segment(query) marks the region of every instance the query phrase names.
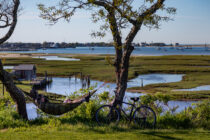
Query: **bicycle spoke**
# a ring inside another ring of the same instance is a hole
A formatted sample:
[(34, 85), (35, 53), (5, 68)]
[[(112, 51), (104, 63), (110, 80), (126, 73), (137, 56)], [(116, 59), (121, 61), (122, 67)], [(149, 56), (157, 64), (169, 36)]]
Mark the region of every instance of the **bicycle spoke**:
[(99, 125), (106, 124), (108, 125), (112, 123), (117, 123), (119, 120), (119, 112), (115, 109), (117, 108), (114, 108), (108, 105), (105, 105), (101, 107), (97, 110), (96, 115), (96, 119)]
[(151, 108), (144, 106), (143, 107), (137, 108), (134, 114), (134, 119), (135, 123), (137, 123), (140, 127), (145, 128), (153, 128), (155, 125), (156, 121), (156, 117), (154, 112)]

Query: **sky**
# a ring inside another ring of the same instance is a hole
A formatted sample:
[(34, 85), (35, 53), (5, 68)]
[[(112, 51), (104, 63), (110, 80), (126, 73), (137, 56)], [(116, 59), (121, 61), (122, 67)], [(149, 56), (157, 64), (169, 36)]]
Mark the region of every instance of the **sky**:
[[(62, 20), (58, 23), (52, 26), (48, 25), (48, 22), (40, 18), (39, 17), (39, 11), (37, 8), (37, 4), (42, 3), (52, 3), (52, 0), (21, 0), (21, 6), (23, 9), (19, 17), (17, 26), (14, 33), (8, 42), (28, 42), (41, 43), (45, 41), (56, 42), (83, 42), (81, 43), (90, 42), (112, 42), (112, 37), (110, 33), (107, 34), (107, 36), (101, 39), (99, 38), (93, 38), (90, 36), (91, 32), (97, 29), (98, 25), (93, 23), (90, 18), (90, 13), (86, 11), (79, 11), (75, 14), (70, 23), (68, 23)], [(151, 30), (143, 26), (135, 38), (134, 42), (138, 43), (141, 42), (157, 42), (174, 43), (178, 42), (184, 44), (202, 44), (206, 43), (210, 44), (210, 0), (166, 0), (166, 5), (168, 6), (177, 8), (177, 13), (174, 17), (174, 21), (162, 23), (160, 30), (153, 29)], [(126, 32), (122, 34), (125, 36)]]

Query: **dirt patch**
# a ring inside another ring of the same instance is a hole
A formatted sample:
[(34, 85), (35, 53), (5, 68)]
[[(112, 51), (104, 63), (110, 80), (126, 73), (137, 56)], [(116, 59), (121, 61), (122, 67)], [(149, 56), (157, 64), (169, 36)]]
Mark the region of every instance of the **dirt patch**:
[(1, 133), (8, 131), (8, 129), (1, 129), (0, 132)]

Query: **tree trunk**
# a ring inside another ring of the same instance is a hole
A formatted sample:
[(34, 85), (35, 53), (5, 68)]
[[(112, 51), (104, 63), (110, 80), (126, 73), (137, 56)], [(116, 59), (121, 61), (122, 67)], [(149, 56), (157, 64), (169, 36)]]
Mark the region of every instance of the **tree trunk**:
[[(121, 67), (115, 67), (116, 71), (116, 79), (117, 77), (116, 84), (117, 86), (115, 92), (115, 98), (113, 102), (113, 105), (116, 106), (118, 104), (122, 105), (121, 104), (125, 95), (125, 92), (127, 88), (128, 75), (129, 69), (129, 64), (130, 56), (134, 48), (133, 46), (126, 46), (127, 50), (124, 50), (123, 55), (121, 59), (121, 64), (120, 62)], [(120, 76), (120, 77), (118, 76), (119, 74)], [(121, 73), (118, 73), (119, 72)]]
[(4, 70), (3, 71), (3, 66), (1, 62), (1, 59), (0, 61), (0, 79), (5, 86), (7, 91), (8, 91), (13, 100), (15, 101), (16, 105), (17, 111), (22, 118), (28, 120), (28, 118), (26, 108), (26, 103), (24, 95), (20, 89), (16, 87), (16, 85), (14, 83), (12, 78), (9, 73)]

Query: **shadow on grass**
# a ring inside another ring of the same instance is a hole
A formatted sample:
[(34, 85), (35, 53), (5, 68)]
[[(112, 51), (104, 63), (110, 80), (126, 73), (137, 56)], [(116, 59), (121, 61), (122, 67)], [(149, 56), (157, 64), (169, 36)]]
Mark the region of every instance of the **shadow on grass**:
[(166, 135), (165, 133), (161, 132), (149, 131), (151, 132), (141, 132), (141, 134), (149, 135), (150, 136), (154, 136), (160, 138), (172, 140), (180, 140), (182, 139), (178, 138)]

